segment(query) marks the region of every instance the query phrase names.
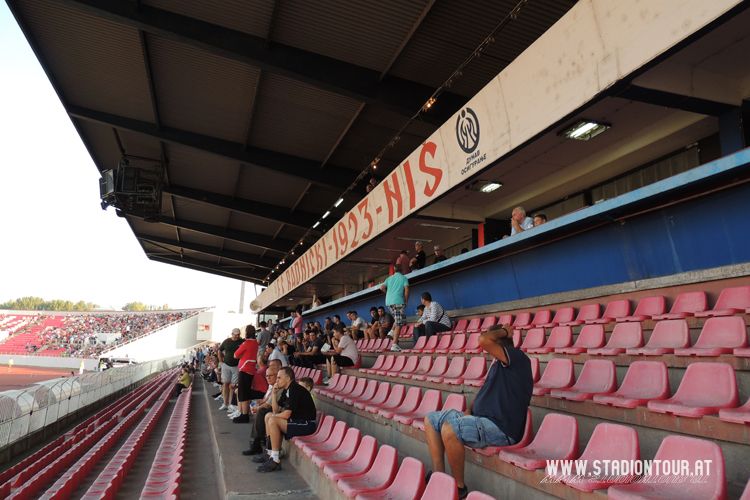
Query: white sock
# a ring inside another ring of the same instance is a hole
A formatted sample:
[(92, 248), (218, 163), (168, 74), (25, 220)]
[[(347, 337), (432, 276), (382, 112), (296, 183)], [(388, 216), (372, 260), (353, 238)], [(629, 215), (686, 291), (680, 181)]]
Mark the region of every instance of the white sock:
[(279, 451), (275, 450), (271, 450), (269, 454), (272, 460), (277, 463), (280, 463), (279, 453), (281, 453)]

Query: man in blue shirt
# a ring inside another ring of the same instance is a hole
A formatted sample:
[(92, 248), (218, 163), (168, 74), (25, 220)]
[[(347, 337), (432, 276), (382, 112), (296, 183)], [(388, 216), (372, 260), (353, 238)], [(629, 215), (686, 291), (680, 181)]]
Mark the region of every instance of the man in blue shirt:
[(464, 413), (454, 410), (431, 412), (424, 418), (426, 438), (434, 471), (445, 472), (444, 453), (447, 457), (451, 471), (457, 483), (459, 498), (463, 498), (469, 493), (464, 481), (465, 445), (475, 448), (513, 445), (522, 439), (533, 386), (530, 359), (521, 351), (513, 347), (512, 334), (505, 326), (497, 325), (481, 335), (479, 345), (494, 358), (485, 382), (475, 398), (472, 407)]
[(401, 351), (398, 342), (401, 328), (405, 323), (405, 308), (408, 301), (409, 291), (409, 283), (407, 278), (397, 270), (393, 274), (388, 277), (380, 287), (381, 291), (386, 292), (386, 298), (385, 305), (389, 308), (394, 319), (392, 330), (389, 334), (393, 340), (392, 351)]

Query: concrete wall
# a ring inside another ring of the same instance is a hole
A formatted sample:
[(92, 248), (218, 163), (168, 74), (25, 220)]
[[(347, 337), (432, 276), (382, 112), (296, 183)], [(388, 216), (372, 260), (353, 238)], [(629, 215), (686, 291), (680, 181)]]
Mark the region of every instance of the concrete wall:
[(2, 354), (0, 356), (0, 365), (7, 366), (10, 359), (12, 359), (15, 366), (29, 366), (51, 368), (59, 368), (72, 369), (78, 371), (83, 360), (85, 370), (90, 371), (96, 368), (98, 361), (95, 359), (82, 358), (62, 357), (33, 356)]

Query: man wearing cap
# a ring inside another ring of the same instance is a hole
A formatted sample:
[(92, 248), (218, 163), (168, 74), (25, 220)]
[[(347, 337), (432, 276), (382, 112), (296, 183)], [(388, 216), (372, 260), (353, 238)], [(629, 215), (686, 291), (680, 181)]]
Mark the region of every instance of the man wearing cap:
[(240, 328), (234, 328), (231, 333), (231, 336), (223, 341), (219, 347), (218, 354), (221, 368), (222, 390), (223, 402), (219, 409), (222, 410), (227, 409), (231, 412), (235, 411), (237, 408), (231, 404), (231, 400), (233, 392), (233, 387), (236, 387), (238, 383), (238, 359), (233, 358), (235, 351), (242, 345), (243, 341), (240, 337)]

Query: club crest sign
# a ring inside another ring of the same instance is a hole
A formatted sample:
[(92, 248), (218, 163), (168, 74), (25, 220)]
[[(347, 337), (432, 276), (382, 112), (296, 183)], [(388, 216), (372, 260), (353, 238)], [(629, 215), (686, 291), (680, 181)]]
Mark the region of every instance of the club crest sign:
[(478, 118), (475, 112), (471, 108), (467, 107), (460, 112), (456, 122), (456, 136), (458, 144), (463, 151), (467, 154), (471, 154), (477, 147), (479, 143), (480, 131), (480, 127)]

